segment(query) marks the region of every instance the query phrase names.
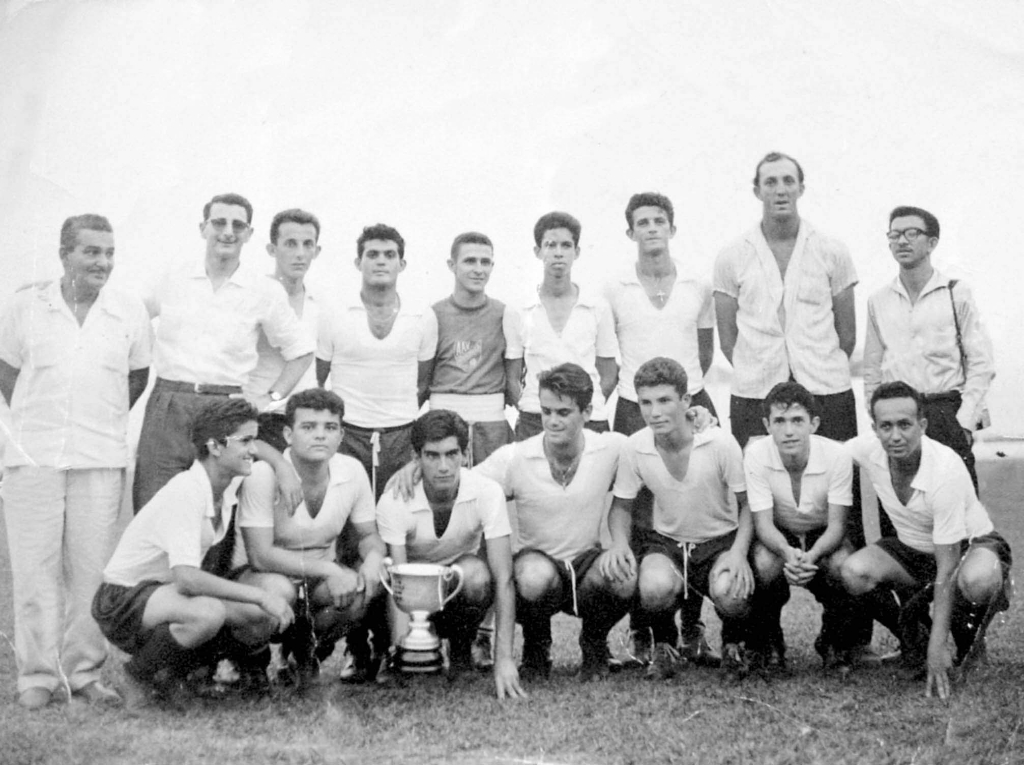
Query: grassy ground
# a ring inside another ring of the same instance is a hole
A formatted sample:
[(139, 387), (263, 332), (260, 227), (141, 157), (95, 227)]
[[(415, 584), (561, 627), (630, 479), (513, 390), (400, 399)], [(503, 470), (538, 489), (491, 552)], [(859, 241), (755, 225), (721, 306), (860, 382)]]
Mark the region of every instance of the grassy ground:
[[(794, 674), (768, 682), (754, 677), (737, 686), (724, 686), (716, 671), (693, 669), (666, 683), (646, 682), (638, 673), (623, 673), (608, 681), (581, 685), (575, 679), (577, 622), (567, 618), (555, 619), (555, 674), (549, 682), (531, 686), (528, 702), (502, 704), (493, 698), (489, 678), (417, 678), (404, 688), (344, 688), (333, 680), (337, 663), (328, 662), (322, 695), (315, 700), (199, 702), (185, 714), (147, 710), (135, 718), (121, 711), (98, 712), (76, 702), (28, 714), (15, 704), (13, 648), (0, 637), (0, 764), (103, 763), (188, 765), (200, 763), (746, 763), (1024, 763), (1024, 610), (1019, 596), (989, 631), (990, 664), (974, 672), (947, 703), (923, 698), (923, 684), (899, 684), (887, 669), (860, 670), (845, 682), (821, 675), (811, 645), (818, 623), (817, 607), (804, 591), (798, 591), (783, 616)], [(982, 493), (997, 525), (1017, 552), (1016, 580), (1023, 581), (1024, 515), (1018, 502), (1024, 494), (1024, 465), (997, 460), (982, 465)], [(0, 632), (12, 636), (9, 567), (4, 540), (0, 554)], [(122, 657), (118, 654), (105, 671), (110, 682), (118, 682)], [(875, 643), (882, 648), (893, 646), (893, 639), (879, 626)], [(625, 630), (622, 624), (613, 632), (613, 649), (619, 649)], [(717, 635), (718, 621), (705, 609), (712, 634)]]

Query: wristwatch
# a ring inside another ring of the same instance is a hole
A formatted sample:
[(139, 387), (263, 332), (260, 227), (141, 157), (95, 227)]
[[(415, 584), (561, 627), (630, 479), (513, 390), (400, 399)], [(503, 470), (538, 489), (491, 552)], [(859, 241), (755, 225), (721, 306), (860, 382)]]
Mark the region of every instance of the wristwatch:
[(281, 401), (285, 397), (277, 391), (272, 390), (267, 393), (271, 402), (276, 403)]

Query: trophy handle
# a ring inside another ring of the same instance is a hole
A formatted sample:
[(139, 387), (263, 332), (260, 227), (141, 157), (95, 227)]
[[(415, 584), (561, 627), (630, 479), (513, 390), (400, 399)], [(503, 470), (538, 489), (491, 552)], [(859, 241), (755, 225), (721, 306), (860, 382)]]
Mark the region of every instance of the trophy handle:
[(390, 595), (394, 596), (391, 584), (391, 567), (394, 563), (390, 557), (385, 557), (382, 562), (382, 565), (379, 574), (379, 578), (383, 586)]
[[(456, 564), (450, 564), (446, 569), (438, 581), (438, 593), (441, 606), (439, 610), (443, 610), (444, 606), (449, 602), (461, 591), (464, 581), (464, 573), (461, 567)], [(444, 585), (454, 577), (458, 578), (457, 584), (447, 596), (444, 595)]]

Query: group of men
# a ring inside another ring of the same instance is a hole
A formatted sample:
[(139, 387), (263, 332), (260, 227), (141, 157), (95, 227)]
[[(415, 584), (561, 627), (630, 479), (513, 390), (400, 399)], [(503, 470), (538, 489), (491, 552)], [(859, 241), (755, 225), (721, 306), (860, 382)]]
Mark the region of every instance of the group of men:
[[(655, 678), (671, 677), (686, 663), (720, 665), (733, 678), (786, 660), (780, 615), (791, 585), (807, 586), (825, 606), (816, 647), (827, 665), (845, 670), (868, 658), (874, 618), (898, 633), (905, 672), (927, 676), (927, 691), (949, 694), (950, 631), (962, 666), (982, 652), (984, 630), (995, 611), (1007, 607), (1010, 552), (980, 504), (970, 447), (993, 373), (992, 355), (968, 289), (930, 265), (940, 226), (930, 212), (906, 206), (892, 211), (887, 237), (900, 274), (870, 299), (864, 378), (875, 433), (858, 437), (849, 362), (855, 343), (854, 268), (848, 250), (798, 216), (804, 171), (792, 157), (772, 152), (757, 164), (752, 190), (763, 206), (760, 222), (718, 256), (711, 285), (670, 255), (675, 210), (661, 193), (634, 194), (626, 207), (627, 235), (636, 245), (636, 260), (599, 295), (583, 294), (572, 278), (582, 226), (566, 212), (544, 214), (533, 231), (543, 275), (535, 300), (513, 309), (485, 293), (495, 261), (492, 241), (476, 231), (457, 236), (450, 251), (454, 293), (430, 307), (397, 289), (406, 246), (397, 229), (381, 224), (365, 228), (357, 242), (358, 295), (345, 299), (311, 289), (305, 277), (320, 249), (317, 217), (296, 208), (274, 215), (267, 250), (276, 264), (268, 279), (240, 267), (241, 249), (253, 234), (251, 203), (235, 193), (216, 196), (203, 208), (204, 259), (191, 269), (162, 276), (143, 300), (105, 285), (115, 257), (111, 225), (97, 214), (68, 218), (60, 234), (64, 278), (17, 292), (0, 324), (0, 389), (13, 414), (2, 492), (13, 568), (19, 703), (33, 710), (49, 704), (64, 675), (70, 693), (97, 704), (121, 702), (99, 679), (108, 640), (129, 654), (124, 692), (135, 701), (176, 695), (225, 656), (233, 660), (246, 688), (265, 689), (272, 641), (279, 641), (287, 678), (306, 688), (343, 635), (350, 655), (343, 677), (358, 682), (391, 677), (403, 619), (378, 586), (385, 559), (460, 564), (464, 587), (435, 620), (453, 670), (492, 667), (498, 697), (524, 696), (522, 681), (550, 674), (551, 618), (559, 610), (579, 617), (584, 680), (621, 668), (608, 649), (609, 629), (629, 612), (631, 659)], [(127, 412), (147, 387), (152, 355), (157, 370), (140, 437), (133, 492), (135, 516), (118, 542), (116, 528), (127, 469)], [(717, 411), (703, 384), (713, 358), (715, 326), (733, 373), (729, 434), (707, 423)], [(884, 538), (865, 546), (854, 463), (866, 472), (881, 502)], [(722, 619), (722, 655), (709, 645), (699, 615), (706, 595)], [(522, 665), (513, 663), (514, 623), (523, 628)], [(518, 408), (514, 434), (505, 417), (506, 404)], [(609, 423), (608, 399), (616, 390), (615, 418)]]

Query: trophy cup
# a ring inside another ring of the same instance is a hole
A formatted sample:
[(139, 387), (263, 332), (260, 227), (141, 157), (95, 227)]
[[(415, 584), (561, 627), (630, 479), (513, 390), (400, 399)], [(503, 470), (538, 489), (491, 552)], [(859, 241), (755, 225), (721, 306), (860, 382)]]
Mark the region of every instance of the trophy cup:
[[(443, 610), (444, 606), (461, 591), (463, 584), (463, 570), (455, 564), (449, 566), (425, 563), (414, 563), (394, 564), (387, 560), (380, 574), (382, 584), (392, 596), (397, 607), (410, 615), (411, 620), (408, 633), (398, 642), (400, 671), (411, 673), (435, 673), (442, 669), (443, 661), (440, 649), (440, 641), (429, 618), (432, 613)], [(453, 578), (457, 580), (455, 586), (446, 593)]]

